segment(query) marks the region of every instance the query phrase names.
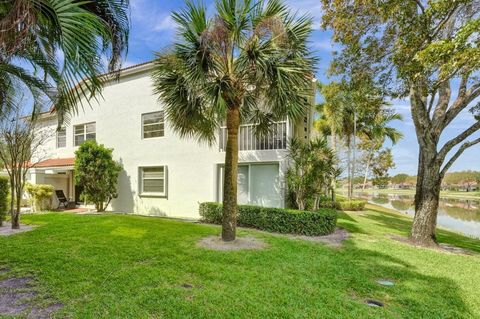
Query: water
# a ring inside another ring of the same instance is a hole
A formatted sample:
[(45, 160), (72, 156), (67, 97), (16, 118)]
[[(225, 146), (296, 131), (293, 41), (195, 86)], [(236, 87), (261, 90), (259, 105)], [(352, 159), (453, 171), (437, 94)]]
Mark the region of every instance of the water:
[[(480, 238), (480, 200), (472, 199), (441, 198), (439, 205), (439, 210), (438, 214), (437, 225), (441, 227), (452, 231), (461, 233), (470, 237)], [(412, 216), (414, 215), (414, 195), (377, 193), (355, 192), (355, 197), (365, 198), (370, 202), (388, 208), (393, 209)]]

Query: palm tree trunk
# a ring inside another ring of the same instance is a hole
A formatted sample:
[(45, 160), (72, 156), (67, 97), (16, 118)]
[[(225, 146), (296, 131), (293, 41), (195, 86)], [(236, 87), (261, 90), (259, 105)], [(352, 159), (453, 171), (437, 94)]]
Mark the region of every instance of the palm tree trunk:
[(348, 170), (347, 168), (348, 174), (348, 198), (351, 199), (352, 197), (352, 192), (353, 188), (351, 174), (351, 145), (350, 140), (351, 139), (347, 138), (347, 162)]
[(368, 173), (370, 165), (371, 160), (371, 156), (369, 156), (367, 162), (365, 170), (364, 180), (363, 183), (362, 190), (365, 190), (366, 185), (368, 177)]
[[(337, 148), (336, 133), (335, 128), (336, 127), (332, 126), (331, 131), (331, 139), (332, 149), (336, 157), (338, 155), (337, 152)], [(336, 199), (335, 197), (336, 181), (336, 179), (335, 178), (332, 178), (331, 184), (330, 189), (331, 187), (331, 198), (334, 203)]]
[(227, 113), (227, 142), (225, 158), (224, 180), (223, 209), (222, 232), (222, 241), (231, 241), (235, 240), (236, 236), (237, 208), (237, 180), (238, 158), (238, 134), (240, 123), (240, 113), (238, 108), (230, 108)]
[(353, 197), (354, 183), (356, 164), (356, 145), (357, 125), (357, 118), (356, 109), (354, 112), (354, 122), (353, 141), (353, 157), (352, 161), (351, 184), (351, 197)]

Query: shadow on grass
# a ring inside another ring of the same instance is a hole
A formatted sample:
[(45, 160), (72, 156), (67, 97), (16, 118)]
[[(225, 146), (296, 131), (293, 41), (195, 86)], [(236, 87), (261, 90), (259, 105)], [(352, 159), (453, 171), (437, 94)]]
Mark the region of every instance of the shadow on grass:
[[(367, 214), (365, 218), (372, 220), (387, 228), (394, 229), (401, 233), (403, 235), (407, 237), (410, 233), (412, 225), (412, 220), (406, 217), (400, 216), (394, 213), (384, 212), (380, 210), (374, 210), (380, 214)], [(471, 238), (449, 231), (437, 228), (436, 235), (437, 233), (437, 239), (439, 243), (447, 244), (480, 253), (480, 241), (477, 239)]]
[[(385, 304), (390, 317), (419, 318), (469, 318), (474, 317), (464, 302), (460, 293), (460, 286), (452, 279), (435, 275), (430, 276), (420, 272), (411, 264), (404, 259), (398, 258), (392, 255), (356, 247), (354, 242), (349, 242), (346, 251), (342, 256), (346, 262), (342, 267), (342, 271), (351, 271), (355, 273), (355, 277), (351, 279), (350, 284), (355, 296), (362, 299), (369, 298), (377, 299)], [(386, 279), (391, 280), (395, 283), (395, 287), (384, 287), (375, 282), (380, 279)], [(351, 269), (347, 264), (352, 262)]]
[[(263, 318), (462, 318), (475, 317), (460, 296), (459, 282), (439, 275), (425, 275), (395, 249), (395, 244), (388, 242), (362, 249), (355, 240), (346, 241), (344, 249), (332, 249), (321, 244), (289, 239), (250, 231), (245, 233), (256, 234), (268, 241), (270, 248), (255, 251), (219, 252), (196, 248), (196, 243), (200, 238), (219, 233), (217, 228), (168, 220), (117, 215), (87, 216), (53, 214), (28, 217), (37, 222), (47, 222), (44, 226), (14, 239), (0, 239), (0, 243), (6, 250), (0, 257), (0, 264), (34, 274), (41, 286), (48, 287), (51, 295), (65, 304), (65, 317), (104, 317)], [(386, 308), (370, 308), (363, 303), (368, 297), (385, 302)], [(382, 278), (394, 280), (397, 285), (388, 288), (378, 285), (375, 281)], [(141, 233), (141, 237), (112, 236), (111, 232), (121, 228), (122, 234)], [(341, 218), (345, 224), (356, 225), (356, 221)], [(388, 218), (377, 220), (382, 223), (392, 223)]]
[(363, 229), (359, 227), (358, 222), (354, 219), (348, 214), (344, 212), (339, 212), (338, 217), (337, 223), (339, 227), (346, 229), (348, 232), (352, 233), (363, 234), (367, 234)]

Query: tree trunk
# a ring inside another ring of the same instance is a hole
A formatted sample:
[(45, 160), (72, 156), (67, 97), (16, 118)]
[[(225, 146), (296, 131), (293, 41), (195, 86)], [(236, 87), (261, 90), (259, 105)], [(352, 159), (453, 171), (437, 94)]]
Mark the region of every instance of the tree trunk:
[(227, 113), (227, 142), (225, 158), (223, 198), (223, 210), (222, 233), (222, 241), (231, 241), (235, 240), (236, 236), (237, 208), (237, 180), (238, 158), (238, 134), (240, 123), (240, 113), (238, 108), (230, 108)]
[(17, 191), (15, 198), (16, 203), (16, 207), (14, 216), (12, 219), (12, 229), (20, 229), (20, 225), (19, 221), (20, 217), (21, 201), (22, 196), (21, 191)]
[(371, 159), (370, 155), (369, 158), (368, 158), (365, 170), (364, 180), (363, 183), (362, 190), (365, 190), (368, 177), (368, 173), (370, 165)]
[(427, 150), (425, 151), (420, 151), (415, 200), (415, 213), (411, 235), (411, 240), (417, 244), (425, 246), (434, 246), (437, 244), (435, 231), (436, 227), (439, 202), (441, 181), (440, 172), (440, 166), (436, 164), (433, 164), (434, 160), (424, 158), (424, 154), (436, 154), (435, 150)]
[(19, 229), (19, 225), (18, 216), (15, 212), (15, 181), (13, 177), (11, 177), (10, 180), (10, 195), (11, 193), (10, 200), (10, 209), (11, 221), (11, 225), (12, 229)]
[[(332, 127), (331, 132), (332, 130), (331, 141), (332, 145), (332, 149), (336, 157), (338, 155), (337, 152), (337, 141), (335, 127)], [(336, 198), (335, 199), (336, 180), (336, 178), (332, 178), (331, 185), (330, 184), (331, 192), (331, 197), (333, 202), (335, 202)]]
[(352, 198), (353, 188), (353, 184), (351, 172), (351, 146), (350, 139), (347, 139), (347, 164), (348, 170), (347, 168), (348, 174), (348, 198), (350, 199)]

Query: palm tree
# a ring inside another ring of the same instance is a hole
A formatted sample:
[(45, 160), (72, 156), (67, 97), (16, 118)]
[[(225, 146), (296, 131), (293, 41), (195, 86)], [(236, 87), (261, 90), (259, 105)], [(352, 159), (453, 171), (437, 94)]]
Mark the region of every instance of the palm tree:
[(178, 26), (179, 41), (175, 43), (171, 52), (159, 54), (153, 75), (156, 93), (165, 105), (165, 114), (175, 131), (183, 137), (192, 137), (212, 143), (215, 139), (217, 130), (221, 124), (227, 122), (227, 141), (225, 161), (222, 236), (223, 241), (233, 241), (236, 235), (238, 143), (238, 133), (241, 122), (255, 122), (257, 134), (265, 134), (273, 122), (289, 118), (296, 119), (306, 114), (313, 98), (313, 87), (312, 80), (315, 60), (307, 47), (307, 40), (311, 32), (312, 23), (310, 17), (292, 15), (284, 4), (278, 0), (216, 0), (216, 14), (208, 19), (203, 5), (187, 1), (185, 9), (172, 15)]
[[(288, 149), (287, 157), (289, 161), (289, 168), (286, 174), (286, 178), (288, 189), (292, 192), (297, 208), (301, 210), (307, 209), (317, 210), (320, 202), (320, 197), (327, 194), (331, 187), (331, 181), (339, 175), (340, 171), (337, 167), (337, 159), (335, 154), (328, 144), (326, 139), (322, 137), (305, 142), (294, 138), (290, 141)], [(310, 200), (312, 204), (308, 208), (307, 204)]]
[[(128, 13), (129, 0), (95, 0), (91, 1), (69, 0), (51, 0), (47, 1), (27, 0), (9, 0), (0, 2), (0, 84), (0, 102), (2, 108), (12, 107), (19, 101), (16, 97), (20, 91), (27, 91), (33, 98), (34, 103), (38, 105), (46, 99), (54, 104), (60, 119), (69, 111), (76, 111), (82, 97), (92, 98), (103, 87), (99, 77), (105, 70), (102, 57), (106, 56), (109, 60), (108, 70), (113, 72), (120, 68), (120, 58), (127, 48), (129, 28)], [(77, 85), (80, 78), (86, 78), (81, 85)]]
[[(121, 56), (127, 49), (129, 28), (128, 15), (128, 0), (94, 0), (90, 1), (72, 0), (8, 0), (0, 2), (0, 119), (4, 120), (11, 110), (18, 110), (15, 114), (19, 115), (19, 110), (26, 107), (22, 103), (29, 100), (33, 101), (32, 116), (36, 115), (46, 103), (54, 104), (60, 124), (68, 113), (77, 111), (82, 98), (86, 97), (88, 102), (99, 92), (103, 84), (99, 76), (105, 70), (102, 59), (106, 56), (109, 61), (108, 70), (113, 72), (119, 70)], [(12, 228), (18, 228), (18, 206), (16, 213), (12, 207)], [(11, 189), (14, 183), (22, 183), (11, 174)], [(19, 175), (29, 168), (19, 167)], [(78, 85), (83, 77), (82, 84)]]
[[(341, 132), (342, 124), (346, 115), (347, 97), (343, 89), (344, 83), (332, 82), (324, 86), (321, 82), (317, 84), (317, 89), (324, 98), (324, 102), (318, 105), (317, 106), (317, 111), (322, 115), (316, 122), (316, 129), (321, 132), (321, 134), (325, 136), (328, 134), (331, 138), (331, 147), (335, 155), (338, 157), (337, 144), (337, 137)], [(336, 178), (333, 178), (330, 185), (332, 201), (335, 201)], [(350, 175), (350, 170), (347, 171)]]
[(388, 125), (391, 121), (403, 119), (400, 115), (388, 109), (383, 97), (367, 78), (363, 81), (341, 82), (332, 82), (326, 85), (317, 85), (324, 99), (324, 102), (321, 107), (322, 111), (322, 121), (318, 122), (317, 129), (325, 130), (325, 125), (329, 127), (329, 131), (331, 138), (332, 149), (336, 152), (337, 144), (337, 136), (343, 139), (347, 148), (347, 166), (348, 182), (349, 186), (348, 191), (348, 197), (351, 198), (353, 194), (353, 182), (355, 173), (356, 155), (356, 142), (357, 136), (368, 140), (373, 144), (378, 145), (381, 139), (380, 148), (387, 137), (392, 143), (396, 143), (402, 136), (400, 132)]
[(384, 144), (387, 138), (393, 145), (403, 138), (403, 134), (400, 131), (388, 125), (393, 121), (398, 120), (403, 120), (403, 118), (400, 114), (396, 113), (390, 109), (385, 108), (381, 108), (377, 114), (373, 113), (370, 121), (371, 125), (364, 132), (365, 147), (364, 148), (367, 153), (364, 178), (362, 189), (365, 189), (366, 184), (370, 167), (375, 151), (379, 150)]

